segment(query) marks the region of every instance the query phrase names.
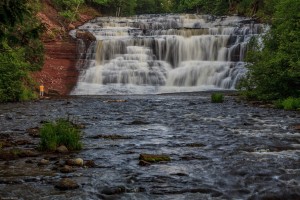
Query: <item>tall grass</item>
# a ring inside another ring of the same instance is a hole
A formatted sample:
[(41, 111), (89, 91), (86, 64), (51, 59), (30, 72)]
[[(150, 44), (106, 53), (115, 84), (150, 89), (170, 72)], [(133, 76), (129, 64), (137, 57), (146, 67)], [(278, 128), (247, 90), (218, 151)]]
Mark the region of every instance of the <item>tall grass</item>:
[(211, 96), (211, 102), (214, 103), (222, 103), (224, 101), (224, 97), (223, 94), (219, 93), (213, 93)]
[(41, 141), (39, 146), (40, 150), (46, 150), (52, 151), (56, 150), (57, 147), (61, 145), (65, 145), (69, 150), (79, 150), (82, 148), (82, 144), (80, 141), (80, 131), (69, 121), (65, 119), (59, 119), (54, 122), (45, 124), (41, 127), (40, 132)]

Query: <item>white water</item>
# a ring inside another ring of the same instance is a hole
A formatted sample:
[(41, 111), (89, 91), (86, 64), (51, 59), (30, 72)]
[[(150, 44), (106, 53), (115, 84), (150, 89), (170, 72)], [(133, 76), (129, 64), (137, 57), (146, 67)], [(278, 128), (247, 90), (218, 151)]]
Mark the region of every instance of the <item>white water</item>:
[[(244, 58), (250, 38), (262, 32), (263, 24), (256, 24), (249, 19), (238, 17), (225, 17), (215, 18), (211, 16), (189, 15), (145, 15), (129, 18), (98, 18), (78, 28), (89, 31), (96, 36), (97, 41), (91, 44), (85, 55), (84, 62), (80, 62), (79, 66), (81, 73), (78, 83), (72, 94), (79, 95), (114, 94), (141, 94), (208, 90), (217, 89), (235, 89), (236, 83), (246, 73)], [(75, 30), (70, 34), (75, 36)]]

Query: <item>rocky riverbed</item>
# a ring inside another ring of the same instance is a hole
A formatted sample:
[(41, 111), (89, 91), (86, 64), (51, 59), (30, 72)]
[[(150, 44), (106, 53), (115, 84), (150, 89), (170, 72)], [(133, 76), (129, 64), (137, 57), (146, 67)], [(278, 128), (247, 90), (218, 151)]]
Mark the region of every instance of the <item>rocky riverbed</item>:
[[(224, 103), (211, 104), (209, 93), (192, 93), (188, 94), (117, 96), (96, 96), (90, 97), (80, 96), (62, 99), (0, 105), (0, 141), (1, 145), (0, 168), (0, 199), (300, 199), (300, 149), (299, 112), (278, 110), (271, 108), (254, 107), (238, 101), (232, 96), (225, 96)], [(37, 130), (46, 121), (56, 120), (58, 118), (68, 118), (75, 123), (84, 125), (82, 137), (84, 148), (81, 152), (61, 153), (42, 153), (36, 150), (39, 140)], [(70, 160), (81, 160), (78, 165), (69, 166)], [(152, 155), (155, 157), (147, 161), (140, 160)], [(68, 183), (68, 187), (60, 187)]]

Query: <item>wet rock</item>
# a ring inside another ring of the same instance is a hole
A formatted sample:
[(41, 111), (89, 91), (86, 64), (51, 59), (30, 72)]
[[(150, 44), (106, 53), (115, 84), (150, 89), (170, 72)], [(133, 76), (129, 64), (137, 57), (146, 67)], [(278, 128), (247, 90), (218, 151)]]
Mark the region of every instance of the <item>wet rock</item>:
[(207, 146), (201, 143), (191, 143), (186, 145), (188, 147), (202, 147)]
[(140, 160), (142, 160), (146, 162), (152, 163), (164, 161), (171, 161), (171, 158), (169, 156), (165, 155), (161, 155), (147, 154), (140, 154), (139, 159)]
[(103, 102), (108, 103), (121, 102), (127, 102), (127, 100), (108, 100)]
[(10, 114), (6, 114), (5, 117), (6, 120), (13, 120), (13, 116)]
[(96, 41), (96, 37), (91, 33), (87, 31), (77, 30), (76, 33), (76, 37), (81, 39), (85, 41)]
[(30, 128), (25, 131), (32, 137), (39, 137), (40, 136), (39, 132), (39, 128), (37, 127), (33, 127), (35, 128)]
[(27, 140), (17, 140), (19, 141), (15, 141), (14, 144), (17, 145), (24, 145), (33, 144), (33, 143)]
[(97, 139), (101, 139), (99, 138), (106, 139), (116, 140), (119, 139), (132, 139), (131, 137), (127, 136), (119, 135), (115, 134), (111, 135), (105, 135), (99, 134), (101, 135), (98, 135), (90, 137), (90, 138)]
[(61, 169), (60, 167), (60, 172), (65, 173), (71, 173), (75, 171), (76, 171), (73, 167), (68, 165), (64, 165)]
[(113, 187), (106, 187), (100, 192), (103, 194), (107, 195), (111, 195), (120, 194), (126, 192), (126, 188), (123, 186), (117, 186)]
[(65, 145), (63, 145), (59, 146), (56, 150), (56, 152), (64, 154), (68, 153), (69, 151)]
[(297, 131), (300, 131), (300, 124), (293, 124), (295, 125), (291, 125), (291, 128)]
[(9, 149), (11, 150), (0, 150), (0, 160), (13, 160), (18, 158), (29, 157), (35, 157), (41, 154), (39, 154), (39, 153), (33, 150), (14, 149)]
[(140, 160), (139, 163), (139, 165), (143, 166), (147, 166), (151, 165), (151, 163), (143, 160)]
[(40, 165), (49, 165), (50, 163), (50, 161), (45, 159), (41, 159), (43, 160), (39, 160), (41, 161), (37, 164)]
[(126, 124), (127, 125), (146, 125), (151, 123), (139, 120), (135, 120), (131, 122)]
[(73, 180), (69, 178), (64, 178), (58, 182), (55, 186), (55, 188), (62, 190), (70, 190), (79, 188), (79, 185)]
[(84, 165), (89, 168), (93, 168), (97, 166), (96, 165), (94, 161), (93, 160), (89, 160), (87, 161), (86, 161)]
[(70, 159), (66, 161), (66, 164), (72, 166), (83, 166), (83, 162), (84, 164), (83, 159), (79, 158), (75, 158), (77, 159)]
[(40, 153), (34, 150), (20, 150), (19, 157), (36, 157), (40, 155)]
[(208, 160), (208, 158), (204, 156), (197, 156), (191, 155), (187, 155), (185, 156), (181, 156), (180, 159), (183, 160), (187, 161), (194, 160)]

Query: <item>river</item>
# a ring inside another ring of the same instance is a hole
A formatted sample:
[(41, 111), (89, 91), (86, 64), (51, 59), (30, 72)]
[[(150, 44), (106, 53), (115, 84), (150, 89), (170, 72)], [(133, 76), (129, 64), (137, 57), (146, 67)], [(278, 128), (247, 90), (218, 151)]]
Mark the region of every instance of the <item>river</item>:
[[(9, 104), (0, 104), (0, 135), (9, 133), (14, 137), (29, 138), (26, 129), (38, 126), (44, 121), (54, 120), (61, 117), (70, 119), (79, 124), (84, 124), (82, 139), (84, 146), (83, 150), (70, 156), (94, 161), (96, 166), (92, 168), (84, 168), (78, 167), (76, 172), (64, 174), (53, 168), (54, 164), (63, 162), (64, 157), (56, 157), (50, 160), (50, 164), (45, 166), (36, 165), (40, 159), (48, 156), (43, 155), (29, 159), (25, 158), (9, 161), (0, 161), (0, 199), (141, 199), (274, 199), (299, 199), (300, 169), (300, 132), (292, 128), (294, 124), (299, 124), (300, 112), (287, 111), (270, 108), (254, 107), (238, 101), (231, 95), (226, 95), (224, 103), (210, 103), (210, 92), (193, 93), (170, 94), (160, 95), (101, 96), (74, 96), (67, 99), (47, 100), (33, 102)], [(139, 155), (144, 153), (151, 154), (165, 154), (171, 157), (171, 161), (152, 164), (148, 166), (139, 166)], [(54, 184), (63, 177), (68, 177), (76, 181), (80, 187), (75, 190), (62, 191), (55, 189)], [(30, 138), (34, 144), (23, 147), (34, 147), (40, 139)], [(103, 136), (119, 135), (119, 138), (110, 139)], [(119, 191), (112, 194), (106, 191)]]

